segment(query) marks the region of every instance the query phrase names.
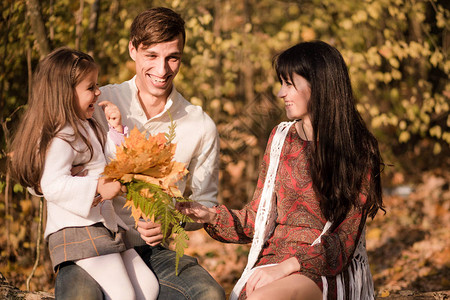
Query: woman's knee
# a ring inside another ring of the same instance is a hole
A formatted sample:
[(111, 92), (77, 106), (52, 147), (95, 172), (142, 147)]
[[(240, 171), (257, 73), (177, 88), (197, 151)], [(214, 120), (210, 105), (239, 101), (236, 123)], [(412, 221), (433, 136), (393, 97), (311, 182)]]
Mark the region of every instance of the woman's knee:
[(322, 292), (319, 288), (314, 281), (307, 277), (302, 275), (294, 274), (278, 280), (255, 290), (249, 295), (247, 293), (247, 299), (250, 300), (275, 299), (284, 299), (307, 300), (322, 300)]

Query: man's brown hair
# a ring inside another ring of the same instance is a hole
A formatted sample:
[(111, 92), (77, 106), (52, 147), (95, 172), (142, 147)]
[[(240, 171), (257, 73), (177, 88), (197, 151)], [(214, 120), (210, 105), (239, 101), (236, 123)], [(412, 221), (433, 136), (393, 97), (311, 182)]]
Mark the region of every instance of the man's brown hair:
[(146, 48), (154, 44), (171, 41), (178, 37), (181, 33), (183, 40), (183, 47), (185, 43), (185, 32), (184, 21), (179, 14), (168, 8), (160, 7), (152, 8), (141, 13), (135, 18), (131, 26), (130, 35), (130, 40), (133, 46), (137, 49), (141, 45)]

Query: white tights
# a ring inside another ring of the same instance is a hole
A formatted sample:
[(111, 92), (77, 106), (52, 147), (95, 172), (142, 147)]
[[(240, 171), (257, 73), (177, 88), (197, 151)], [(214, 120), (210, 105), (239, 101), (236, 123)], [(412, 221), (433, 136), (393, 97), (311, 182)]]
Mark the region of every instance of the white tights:
[(140, 257), (134, 249), (129, 249), (120, 253), (115, 253), (94, 257), (79, 260), (75, 262), (93, 277), (101, 287), (107, 300), (152, 300), (157, 298), (159, 291), (159, 282), (154, 274)]

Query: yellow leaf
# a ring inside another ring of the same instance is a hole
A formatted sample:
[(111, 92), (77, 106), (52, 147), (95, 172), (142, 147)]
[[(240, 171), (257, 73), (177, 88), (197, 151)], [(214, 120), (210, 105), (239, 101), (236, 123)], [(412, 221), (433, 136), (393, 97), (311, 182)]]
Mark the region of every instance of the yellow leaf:
[[(120, 180), (124, 183), (129, 183), (134, 180), (149, 183), (158, 186), (171, 197), (182, 197), (182, 193), (175, 184), (184, 177), (188, 172), (184, 163), (173, 161), (176, 148), (176, 144), (170, 143), (164, 133), (160, 133), (154, 136), (150, 135), (146, 138), (146, 134), (141, 132), (135, 127), (125, 139), (123, 145), (117, 146), (116, 157), (105, 168), (103, 175), (113, 179)], [(128, 199), (124, 206), (126, 208), (131, 208), (131, 214), (136, 223), (141, 217), (148, 218), (139, 207), (135, 207), (133, 199)], [(151, 201), (154, 195), (147, 190), (149, 189), (142, 189), (139, 194)]]
[(137, 224), (137, 223), (141, 217), (145, 217), (140, 209), (135, 207), (133, 201), (131, 200), (127, 200), (124, 206), (124, 208), (131, 208), (131, 215), (135, 221), (135, 224)]
[[(167, 189), (175, 183), (172, 181), (177, 181), (187, 174), (187, 170), (184, 164), (172, 161), (176, 148), (176, 144), (168, 143), (164, 133), (160, 133), (154, 136), (150, 135), (148, 138), (135, 127), (130, 133), (129, 137), (126, 137), (124, 142), (121, 146), (117, 146), (116, 157), (106, 166), (103, 174), (107, 177), (120, 180), (124, 182), (130, 182), (133, 178), (137, 179), (133, 174), (141, 174), (149, 176), (153, 178), (162, 178), (161, 182), (168, 182), (164, 188)], [(137, 180), (143, 180), (147, 182), (154, 183), (154, 179), (150, 181), (140, 178)]]

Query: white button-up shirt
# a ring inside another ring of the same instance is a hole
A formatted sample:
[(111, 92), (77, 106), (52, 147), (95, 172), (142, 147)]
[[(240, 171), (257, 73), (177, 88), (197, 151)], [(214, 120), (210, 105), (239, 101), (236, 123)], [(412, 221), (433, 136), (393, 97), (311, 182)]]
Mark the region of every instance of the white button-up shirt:
[[(190, 103), (174, 88), (168, 98), (165, 107), (161, 113), (148, 120), (138, 98), (138, 92), (134, 76), (131, 80), (118, 84), (112, 84), (101, 87), (101, 94), (98, 102), (108, 100), (118, 107), (122, 116), (122, 123), (131, 130), (136, 126), (141, 132), (146, 131), (153, 135), (161, 132), (168, 133), (170, 124), (169, 112), (176, 125), (176, 136), (173, 141), (177, 146), (174, 158), (176, 161), (185, 163), (189, 173), (185, 178), (178, 183), (179, 189), (185, 196), (206, 206), (211, 207), (217, 204), (219, 161), (219, 139), (217, 130), (213, 121), (201, 108)], [(125, 200), (124, 198), (114, 200), (116, 211), (130, 228), (134, 228), (134, 222), (130, 215), (130, 211), (122, 208)], [(107, 130), (107, 122), (101, 109), (97, 106), (94, 116)], [(133, 239), (136, 245), (145, 243), (141, 240)]]

